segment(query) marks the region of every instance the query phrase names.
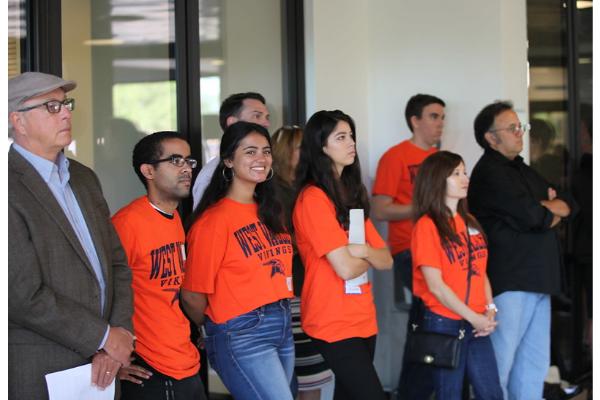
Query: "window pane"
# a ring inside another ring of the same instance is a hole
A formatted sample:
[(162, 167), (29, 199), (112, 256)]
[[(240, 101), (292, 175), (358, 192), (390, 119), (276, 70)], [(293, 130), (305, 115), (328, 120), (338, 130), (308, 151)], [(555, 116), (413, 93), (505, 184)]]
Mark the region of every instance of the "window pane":
[(530, 121), (532, 126), (530, 134), (530, 165), (550, 182), (564, 188), (566, 177), (566, 170), (568, 162), (568, 93), (567, 66), (567, 14), (561, 2), (551, 2), (544, 0), (528, 0), (527, 4), (530, 77), (529, 95), (530, 103)]
[(72, 21), (62, 25), (63, 77), (78, 81), (78, 86), (72, 94), (77, 100), (77, 107), (73, 115), (73, 142), (68, 150), (68, 155), (93, 168), (100, 178), (105, 195), (112, 213), (146, 191), (131, 167), (132, 147), (144, 135), (160, 130), (176, 130), (176, 93), (174, 77), (174, 1), (152, 0), (141, 2), (129, 0), (62, 0), (62, 21)]
[(218, 122), (218, 113), (221, 101), (233, 93), (253, 91), (261, 93), (266, 99), (271, 116), (270, 133), (282, 125), (283, 96), (282, 77), (281, 0), (199, 0), (200, 68), (201, 107), (203, 140), (203, 158), (204, 164), (218, 154), (220, 139), (222, 132)]
[(22, 68), (21, 63), (21, 41), (26, 37), (26, 26), (24, 8), (23, 10), (25, 0), (8, 0), (8, 78), (14, 77), (20, 73)]
[(581, 153), (591, 153), (592, 126), (593, 114), (592, 110), (593, 100), (593, 42), (592, 38), (593, 30), (593, 24), (592, 20), (593, 12), (593, 1), (579, 1), (577, 5), (577, 10), (576, 17), (578, 25), (578, 34), (577, 38), (578, 54), (579, 105), (581, 106), (580, 113), (582, 124), (580, 128), (582, 131), (580, 139), (581, 149)]

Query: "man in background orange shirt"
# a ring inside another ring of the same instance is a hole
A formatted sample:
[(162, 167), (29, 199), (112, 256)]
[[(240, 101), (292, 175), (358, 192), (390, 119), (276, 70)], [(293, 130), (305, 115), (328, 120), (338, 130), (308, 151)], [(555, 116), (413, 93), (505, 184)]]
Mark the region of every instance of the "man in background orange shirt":
[(122, 381), (122, 399), (161, 399), (168, 398), (206, 400), (204, 386), (199, 376), (200, 358), (198, 350), (190, 339), (190, 324), (180, 308), (179, 295), (185, 272), (185, 234), (177, 209), (180, 200), (189, 196), (192, 173), (198, 162), (190, 157), (190, 146), (177, 132), (164, 131), (148, 135), (138, 142), (133, 151), (133, 168), (147, 190), (147, 195), (134, 200), (114, 215), (112, 219), (126, 253), (133, 277), (134, 308), (133, 325), (137, 339), (134, 362), (128, 367), (120, 368), (119, 377)]
[[(388, 222), (388, 243), (394, 259), (395, 302), (407, 308), (411, 304), (409, 326), (417, 318), (420, 301), (416, 299), (412, 301), (405, 299), (405, 288), (412, 292), (412, 261), (410, 251), (412, 227), (412, 205), (413, 184), (419, 167), (425, 158), (437, 151), (443, 130), (445, 117), (445, 103), (440, 98), (425, 94), (417, 94), (410, 98), (406, 106), (405, 113), (406, 122), (412, 133), (412, 137), (394, 146), (384, 153), (379, 162), (372, 192), (372, 206), (373, 216), (377, 219)], [(425, 399), (433, 391), (430, 380), (426, 376), (427, 371), (423, 370), (423, 374), (419, 373), (420, 367), (415, 365), (407, 368), (403, 361), (402, 374), (398, 390), (399, 398), (412, 399)], [(409, 371), (411, 376), (406, 376)]]

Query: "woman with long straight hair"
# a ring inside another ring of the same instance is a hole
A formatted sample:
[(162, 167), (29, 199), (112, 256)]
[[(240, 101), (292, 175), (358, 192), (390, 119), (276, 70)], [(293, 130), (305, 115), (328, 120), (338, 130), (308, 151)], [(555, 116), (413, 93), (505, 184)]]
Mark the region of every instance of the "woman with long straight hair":
[(385, 399), (386, 397), (373, 365), (377, 327), (375, 307), (367, 272), (371, 267), (378, 269), (390, 269), (393, 261), (388, 248), (368, 218), (364, 221), (365, 244), (349, 244), (348, 232), (350, 221), (350, 209), (363, 209), (366, 218), (369, 214), (369, 203), (366, 189), (362, 182), (355, 142), (355, 124), (351, 117), (338, 110), (316, 112), (306, 124), (296, 179), (300, 191), (292, 213), (297, 245), (305, 267), (305, 279), (301, 297), (302, 328), (313, 340), (335, 375), (335, 399)]
[(490, 400), (501, 400), (502, 396), (495, 356), (489, 336), (496, 328), (495, 315), (498, 311), (493, 303), (492, 293), (486, 270), (488, 250), (485, 236), (479, 223), (468, 211), (466, 200), (469, 181), (462, 158), (458, 155), (447, 151), (441, 151), (429, 156), (421, 165), (416, 177), (413, 195), (413, 206), (415, 222), (412, 234), (411, 249), (413, 260), (413, 289), (415, 296), (420, 297), (425, 305), (421, 327), (425, 331), (461, 336), (458, 366), (454, 369), (434, 367), (434, 383), (437, 400), (460, 400), (465, 373), (473, 388), (477, 399)]
[[(304, 267), (296, 246), (294, 236), (292, 232), (292, 241), (294, 245), (293, 270), (293, 283), (295, 296), (291, 301), (293, 331), (295, 347), (295, 371), (297, 387), (297, 400), (318, 400), (325, 396), (333, 391), (334, 376), (313, 342), (301, 328), (301, 295), (304, 279)], [(296, 169), (299, 162), (303, 131), (299, 126), (282, 126), (272, 135), (273, 167), (276, 172), (274, 179), (279, 198), (283, 206), (287, 225), (291, 226), (291, 220), (296, 192), (295, 186), (296, 176)]]
[(186, 274), (182, 291), (183, 305), (190, 318), (198, 325), (204, 324), (206, 333), (205, 344), (209, 361), (235, 399), (292, 400), (290, 387), (294, 365), (294, 350), (289, 299), (293, 297), (292, 282), (292, 244), (274, 188), (270, 137), (266, 129), (259, 125), (246, 122), (238, 122), (225, 129), (220, 148), (220, 162), (192, 218), (192, 225), (187, 237), (189, 255), (186, 264)]

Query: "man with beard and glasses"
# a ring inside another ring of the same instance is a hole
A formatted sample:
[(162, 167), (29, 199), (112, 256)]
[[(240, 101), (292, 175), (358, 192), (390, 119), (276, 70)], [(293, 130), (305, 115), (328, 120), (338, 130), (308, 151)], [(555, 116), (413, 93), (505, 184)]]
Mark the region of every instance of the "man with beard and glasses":
[(133, 278), (134, 305), (133, 326), (137, 337), (135, 359), (130, 366), (121, 368), (119, 376), (122, 382), (122, 399), (161, 399), (166, 398), (189, 399), (206, 399), (203, 384), (199, 376), (200, 358), (198, 350), (190, 340), (190, 324), (179, 306), (179, 294), (185, 271), (185, 234), (177, 209), (180, 201), (189, 196), (192, 172), (198, 162), (190, 156), (190, 146), (177, 132), (164, 131), (154, 133), (141, 139), (133, 149), (133, 168), (147, 190), (147, 194), (135, 200), (115, 214), (112, 219), (127, 255)]

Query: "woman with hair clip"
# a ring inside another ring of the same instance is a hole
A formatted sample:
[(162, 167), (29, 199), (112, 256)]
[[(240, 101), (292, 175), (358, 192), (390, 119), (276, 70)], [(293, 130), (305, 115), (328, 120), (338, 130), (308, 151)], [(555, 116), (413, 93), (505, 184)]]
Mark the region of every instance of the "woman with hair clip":
[(495, 315), (498, 311), (492, 301), (492, 293), (486, 270), (488, 249), (481, 225), (468, 211), (466, 200), (469, 181), (462, 158), (458, 155), (447, 151), (441, 151), (431, 155), (421, 164), (415, 182), (413, 197), (413, 206), (415, 222), (412, 234), (411, 249), (413, 260), (413, 288), (415, 296), (420, 297), (425, 305), (421, 326), (424, 331), (462, 336), (458, 365), (455, 369), (434, 367), (434, 383), (437, 400), (460, 400), (465, 374), (473, 388), (477, 399), (490, 400), (499, 400), (503, 398), (494, 352), (489, 336), (496, 329)]
[[(304, 268), (296, 247), (293, 233), (292, 238), (294, 247), (293, 266), (292, 274), (295, 297), (291, 300), (292, 321), (295, 349), (295, 373), (297, 380), (297, 400), (318, 400), (327, 395), (331, 396), (333, 392), (333, 374), (311, 340), (301, 328), (301, 316), (300, 297), (304, 280)], [(282, 126), (272, 135), (273, 169), (277, 172), (274, 178), (279, 198), (283, 206), (287, 224), (291, 227), (291, 216), (296, 194), (295, 185), (296, 168), (298, 164), (303, 134), (302, 128), (295, 126)]]
[(387, 399), (373, 365), (377, 327), (376, 315), (372, 292), (367, 273), (370, 267), (378, 269), (390, 269), (393, 261), (389, 251), (369, 219), (364, 222), (365, 244), (349, 244), (349, 209), (363, 209), (365, 217), (369, 215), (369, 203), (366, 189), (362, 182), (359, 162), (356, 151), (354, 121), (340, 110), (316, 112), (306, 124), (297, 174), (297, 180), (300, 190), (293, 212), (293, 221), (298, 249), (305, 266), (305, 279), (301, 297), (302, 328), (313, 340), (335, 375), (335, 399)]
[(192, 218), (192, 225), (187, 237), (189, 255), (186, 264), (186, 274), (182, 291), (183, 306), (190, 318), (199, 326), (203, 323), (206, 331), (205, 344), (209, 361), (235, 399), (260, 399), (271, 400), (292, 399), (290, 387), (294, 365), (294, 350), (289, 299), (293, 297), (291, 270), (293, 249), (290, 236), (285, 225), (281, 207), (274, 190), (270, 137), (266, 129), (259, 125), (246, 122), (237, 122), (225, 130), (220, 147), (220, 162)]

